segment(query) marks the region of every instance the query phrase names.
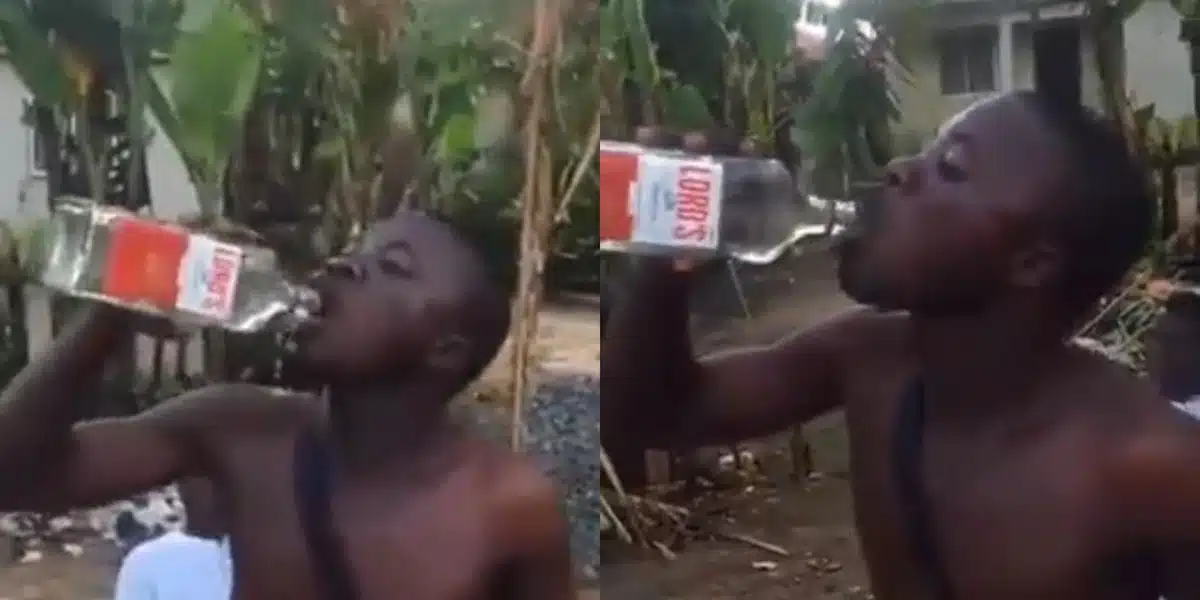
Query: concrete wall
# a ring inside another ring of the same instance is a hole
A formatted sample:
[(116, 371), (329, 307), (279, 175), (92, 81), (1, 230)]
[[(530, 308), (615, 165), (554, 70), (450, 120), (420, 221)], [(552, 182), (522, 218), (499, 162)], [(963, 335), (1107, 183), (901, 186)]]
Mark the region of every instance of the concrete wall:
[[(1139, 11), (1126, 20), (1123, 30), (1126, 88), (1136, 105), (1154, 104), (1158, 116), (1172, 120), (1195, 115), (1193, 86), (1186, 45), (1179, 40), (1180, 19), (1167, 0), (1147, 0)], [(989, 23), (1010, 27), (1011, 53), (1005, 60), (1002, 49), (997, 54), (997, 79), (1008, 89), (1029, 89), (1034, 85), (1033, 28), (1028, 10), (1015, 10), (1013, 0), (943, 0), (944, 4), (932, 8), (935, 27), (951, 27)], [(932, 47), (924, 47), (911, 54), (912, 82), (900, 86), (904, 120), (897, 129), (901, 151), (912, 151), (920, 141), (930, 139), (942, 121), (987, 94), (945, 96), (940, 92), (938, 58)], [(1180, 221), (1189, 222), (1197, 218), (1197, 168), (1181, 168), (1176, 171)], [(1085, 102), (1096, 108), (1100, 107), (1099, 80), (1094, 67), (1092, 43), (1085, 37), (1081, 46), (1083, 64), (1082, 89)], [(1077, 4), (1065, 3), (1039, 10), (1039, 19), (1072, 18), (1081, 12)]]
[(1124, 32), (1127, 88), (1138, 104), (1154, 103), (1159, 117), (1174, 119), (1194, 115), (1193, 82), (1190, 72), (1187, 47), (1179, 38), (1180, 19), (1167, 0), (1147, 0), (1141, 9), (1126, 22)]
[[(1166, 0), (1148, 0), (1141, 9), (1126, 22), (1123, 33), (1124, 38), (1127, 88), (1138, 103), (1156, 103), (1160, 117), (1175, 118), (1192, 114), (1192, 84), (1189, 72), (1186, 46), (1178, 39), (1179, 18)], [(993, 23), (1001, 27), (1001, 41), (996, 60), (998, 82), (1003, 90), (1032, 88), (1034, 82), (1033, 27), (1031, 10), (1014, 8), (1012, 2), (960, 0), (931, 9), (934, 29)], [(919, 138), (930, 136), (941, 122), (987, 94), (942, 95), (939, 84), (938, 56), (931, 45), (915, 49), (909, 54), (912, 82), (900, 86), (904, 117), (899, 129), (903, 135)], [(1095, 107), (1100, 107), (1099, 81), (1094, 66), (1092, 43), (1085, 36), (1080, 47), (1083, 71), (1081, 84), (1085, 103)], [(1078, 3), (1064, 3), (1037, 10), (1037, 19), (1075, 18), (1082, 13)], [(1005, 58), (1004, 27), (1009, 28), (1011, 53)]]

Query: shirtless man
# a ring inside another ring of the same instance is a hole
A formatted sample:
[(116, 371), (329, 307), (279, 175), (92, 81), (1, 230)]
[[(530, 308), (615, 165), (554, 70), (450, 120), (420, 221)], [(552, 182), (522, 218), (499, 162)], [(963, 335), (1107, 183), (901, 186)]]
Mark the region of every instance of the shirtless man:
[[(1161, 589), (1160, 551), (1200, 539), (1200, 424), (1161, 400), (1151, 386), (1110, 361), (1066, 342), (1100, 296), (1116, 284), (1150, 240), (1154, 202), (1145, 170), (1129, 159), (1122, 138), (1079, 109), (1056, 106), (1028, 91), (982, 101), (950, 120), (926, 152), (890, 165), (882, 196), (864, 205), (860, 228), (840, 247), (839, 280), (847, 294), (866, 306), (769, 346), (693, 360), (687, 337), (688, 273), (660, 263), (646, 264), (611, 313), (602, 350), (602, 431), (606, 448), (636, 443), (663, 448), (721, 444), (770, 434), (841, 407), (848, 425), (857, 524), (875, 595), (883, 600), (1151, 600)], [(911, 470), (898, 467), (917, 439), (923, 449)], [(703, 136), (687, 136), (685, 146), (704, 151)], [(654, 132), (642, 132), (642, 142), (654, 142)]]
[[(88, 387), (99, 375), (105, 358), (128, 334), (133, 318), (121, 311), (97, 305), (43, 357), (28, 366), (3, 393), (0, 410), (0, 510), (53, 510), (110, 501), (193, 474), (213, 480), (228, 511), (235, 571), (234, 598), (242, 600), (561, 600), (574, 597), (567, 531), (556, 489), (527, 460), (461, 434), (446, 420), (445, 403), (488, 364), (507, 335), (507, 299), (488, 282), (479, 259), (444, 223), (407, 212), (373, 228), (360, 252), (332, 264), (313, 284), (323, 294), (323, 315), (302, 337), (298, 359), (315, 378), (328, 384), (328, 412), (316, 398), (269, 392), (251, 385), (218, 385), (186, 393), (135, 417), (70, 424), (89, 401)], [(322, 487), (331, 490), (328, 510), (302, 511)], [(319, 543), (308, 543), (302, 521), (309, 523)]]

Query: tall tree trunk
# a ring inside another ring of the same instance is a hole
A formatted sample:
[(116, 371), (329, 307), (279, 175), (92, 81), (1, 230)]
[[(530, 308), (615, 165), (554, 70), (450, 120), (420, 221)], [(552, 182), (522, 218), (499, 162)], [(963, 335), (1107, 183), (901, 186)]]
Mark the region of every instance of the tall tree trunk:
[(1100, 85), (1100, 94), (1105, 114), (1116, 123), (1125, 134), (1131, 152), (1143, 155), (1145, 150), (1139, 142), (1140, 137), (1125, 91), (1123, 28), (1123, 11), (1110, 4), (1108, 0), (1087, 0), (1087, 11), (1084, 26), (1092, 41), (1094, 62)]

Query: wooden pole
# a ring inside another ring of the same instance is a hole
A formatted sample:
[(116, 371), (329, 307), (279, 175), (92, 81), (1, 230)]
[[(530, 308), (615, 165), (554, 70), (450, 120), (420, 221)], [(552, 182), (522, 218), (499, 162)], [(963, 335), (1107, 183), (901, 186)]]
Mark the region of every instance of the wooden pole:
[(523, 129), (525, 180), (521, 198), (521, 229), (519, 239), (519, 259), (517, 297), (513, 307), (513, 319), (510, 391), (512, 402), (511, 445), (517, 450), (521, 445), (523, 400), (527, 393), (531, 363), (537, 336), (538, 320), (543, 294), (543, 277), (546, 261), (551, 251), (552, 236), (557, 208), (554, 186), (553, 157), (548, 143), (549, 129), (552, 125), (553, 96), (556, 92), (554, 72), (562, 46), (564, 0), (536, 0), (531, 31), (526, 54), (528, 63), (520, 86), (520, 95), (527, 108)]

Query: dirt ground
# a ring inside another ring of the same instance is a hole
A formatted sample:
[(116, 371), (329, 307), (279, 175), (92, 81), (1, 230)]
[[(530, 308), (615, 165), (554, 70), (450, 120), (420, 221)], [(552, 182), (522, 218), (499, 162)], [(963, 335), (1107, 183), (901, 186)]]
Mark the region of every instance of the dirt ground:
[[(847, 475), (846, 435), (840, 417), (835, 416), (807, 425), (805, 433), (812, 446), (818, 475), (805, 482), (790, 482), (791, 464), (783, 456), (787, 442), (782, 438), (747, 443), (767, 475), (766, 480), (731, 493), (734, 508), (722, 529), (779, 547), (788, 553), (785, 557), (739, 541), (713, 540), (692, 542), (667, 561), (659, 553), (632, 555), (626, 550), (606, 547), (602, 580), (605, 597), (617, 600), (721, 600), (732, 599), (763, 600), (870, 599), (865, 568), (857, 547)], [(747, 343), (764, 343), (851, 306), (838, 290), (832, 264), (826, 259), (804, 259), (794, 266), (786, 292), (773, 288), (769, 298), (749, 320), (727, 319), (698, 336), (698, 343), (710, 349)]]
[(77, 558), (60, 554), (48, 555), (38, 563), (0, 567), (0, 600), (106, 600), (112, 597), (112, 585), (116, 569), (115, 558), (108, 552), (97, 550)]
[[(853, 525), (851, 500), (846, 478), (844, 429), (836, 418), (808, 428), (818, 466), (825, 470), (808, 482), (794, 483), (777, 476), (779, 483), (760, 483), (729, 494), (734, 509), (721, 529), (781, 548), (787, 557), (745, 542), (724, 540), (699, 540), (677, 550), (674, 558), (668, 560), (655, 553), (644, 552), (632, 557), (628, 551), (607, 548), (601, 577), (605, 598), (620, 600), (812, 600), (819, 599), (860, 600), (871, 599)], [(769, 442), (750, 444), (758, 453), (780, 446)], [(769, 457), (764, 462), (780, 459)]]

